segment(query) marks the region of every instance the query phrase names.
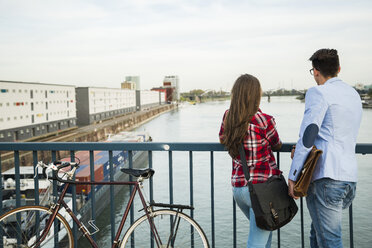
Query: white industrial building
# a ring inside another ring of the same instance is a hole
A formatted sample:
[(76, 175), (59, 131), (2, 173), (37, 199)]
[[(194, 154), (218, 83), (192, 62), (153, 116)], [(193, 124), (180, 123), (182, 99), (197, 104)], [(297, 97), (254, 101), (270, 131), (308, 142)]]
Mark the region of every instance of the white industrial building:
[(0, 141), (12, 141), (21, 140), (47, 133), (76, 126), (76, 119), (75, 86), (67, 85), (60, 85), (22, 82), (4, 81), (0, 81)]
[(76, 87), (77, 105), (77, 113), (78, 125), (86, 125), (106, 119), (114, 116), (136, 111), (136, 91), (134, 90), (115, 88), (91, 87)]

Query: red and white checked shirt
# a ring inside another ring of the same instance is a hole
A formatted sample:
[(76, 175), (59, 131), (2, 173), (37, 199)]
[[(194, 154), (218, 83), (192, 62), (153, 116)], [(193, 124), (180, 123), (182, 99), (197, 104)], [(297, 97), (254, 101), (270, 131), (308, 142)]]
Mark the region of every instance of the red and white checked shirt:
[[(274, 155), (271, 148), (280, 143), (280, 139), (275, 126), (276, 125), (273, 117), (264, 113), (260, 110), (254, 115), (249, 123), (247, 134), (244, 140), (244, 146), (246, 154), (246, 158), (250, 173), (250, 180), (253, 184), (266, 182), (265, 181), (273, 175), (278, 175), (282, 173), (277, 167)], [(231, 182), (233, 187), (242, 187), (247, 185), (239, 155), (237, 158), (232, 160), (232, 171)], [(224, 128), (224, 120), (228, 111), (228, 109), (224, 115), (219, 134), (220, 140), (223, 136)]]

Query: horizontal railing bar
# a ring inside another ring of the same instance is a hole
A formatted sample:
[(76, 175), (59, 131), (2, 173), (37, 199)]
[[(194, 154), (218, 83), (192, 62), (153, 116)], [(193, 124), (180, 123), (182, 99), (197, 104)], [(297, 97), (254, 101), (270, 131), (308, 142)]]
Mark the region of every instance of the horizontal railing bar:
[(357, 143), (356, 148), (356, 153), (367, 154), (372, 154), (372, 144), (370, 143)]
[[(103, 150), (109, 151), (110, 150), (115, 151), (119, 150), (150, 151), (194, 151), (225, 151), (224, 146), (216, 142), (172, 142), (168, 143), (164, 142), (112, 142), (108, 143), (104, 142), (35, 142), (0, 142), (0, 151), (12, 151), (16, 150), (27, 151), (34, 151), (36, 146), (38, 151), (48, 151), (55, 150), (76, 151)], [(372, 143), (358, 143), (356, 146), (356, 153), (361, 154), (372, 154)], [(294, 143), (284, 143), (280, 151), (281, 152), (290, 152)]]

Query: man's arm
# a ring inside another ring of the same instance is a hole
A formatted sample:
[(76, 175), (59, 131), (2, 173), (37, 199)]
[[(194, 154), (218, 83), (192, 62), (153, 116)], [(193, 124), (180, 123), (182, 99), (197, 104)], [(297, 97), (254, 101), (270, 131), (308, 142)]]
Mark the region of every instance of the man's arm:
[(326, 112), (328, 108), (326, 101), (321, 93), (317, 88), (318, 86), (309, 89), (306, 94), (305, 107), (305, 111), (304, 115), (300, 129), (299, 139), (297, 143), (292, 162), (288, 178), (289, 194), (294, 197), (293, 193), (293, 189), (294, 183), (297, 179), (303, 167), (303, 165), (311, 149), (314, 144), (317, 137)]

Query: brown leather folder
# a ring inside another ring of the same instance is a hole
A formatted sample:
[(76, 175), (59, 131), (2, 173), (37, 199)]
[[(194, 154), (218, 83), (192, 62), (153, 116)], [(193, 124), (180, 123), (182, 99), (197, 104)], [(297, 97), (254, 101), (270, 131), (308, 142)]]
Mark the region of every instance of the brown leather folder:
[(314, 146), (313, 146), (311, 151), (306, 159), (302, 170), (298, 180), (296, 182), (294, 188), (294, 195), (298, 197), (302, 197), (307, 195), (308, 188), (312, 178), (313, 173), (315, 169), (317, 162), (321, 155), (322, 155), (323, 151), (318, 149)]

